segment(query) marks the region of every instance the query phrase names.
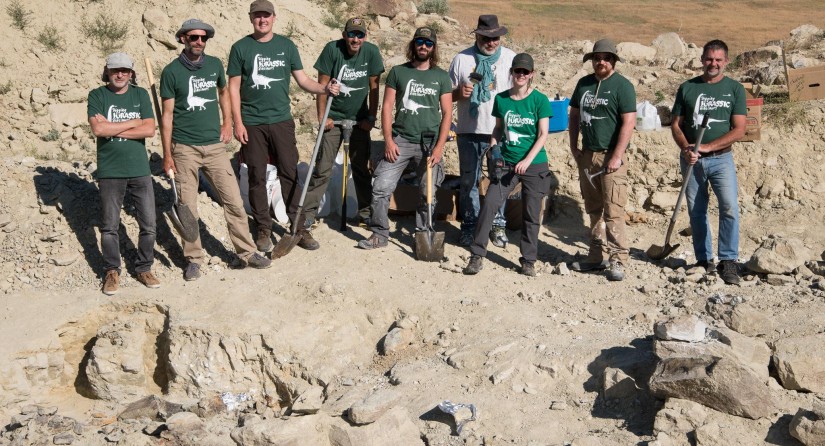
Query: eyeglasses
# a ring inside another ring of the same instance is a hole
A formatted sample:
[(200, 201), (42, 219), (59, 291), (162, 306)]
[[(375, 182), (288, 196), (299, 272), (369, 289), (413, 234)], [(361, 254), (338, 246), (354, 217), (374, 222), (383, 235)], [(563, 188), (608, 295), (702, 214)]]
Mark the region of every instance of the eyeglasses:
[(422, 38), (416, 38), (414, 41), (415, 46), (426, 46), (427, 48), (431, 48), (434, 46), (434, 42), (430, 40)]
[(199, 40), (200, 40), (205, 43), (206, 43), (209, 38), (205, 35), (194, 35), (190, 34), (186, 36), (189, 42), (195, 42)]
[(358, 31), (348, 31), (346, 34), (347, 37), (350, 38), (364, 39), (366, 35), (365, 33)]
[(116, 74), (130, 74), (132, 73), (132, 69), (128, 68), (109, 68), (109, 73), (113, 75)]
[(500, 36), (490, 37), (485, 36), (481, 36), (482, 41), (486, 43), (492, 42), (496, 42), (500, 40)]
[(612, 63), (613, 61), (613, 56), (609, 55), (605, 56), (593, 56), (592, 60), (596, 63), (604, 61), (607, 62)]
[(514, 75), (526, 76), (530, 74), (532, 72), (528, 70), (522, 68), (512, 69)]

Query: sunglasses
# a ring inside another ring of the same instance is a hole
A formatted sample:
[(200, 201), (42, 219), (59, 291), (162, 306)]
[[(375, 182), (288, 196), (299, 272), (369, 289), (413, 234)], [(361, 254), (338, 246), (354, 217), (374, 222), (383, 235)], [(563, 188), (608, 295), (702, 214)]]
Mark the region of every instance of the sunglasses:
[(500, 40), (500, 36), (493, 37), (481, 36), (482, 41), (486, 43), (491, 42), (495, 42)]
[(613, 61), (613, 57), (611, 56), (593, 56), (592, 60), (595, 62), (601, 62), (603, 61), (612, 63)]
[(530, 74), (532, 72), (528, 70), (521, 68), (516, 68), (518, 69), (513, 69), (513, 74), (517, 75), (526, 76)]
[(364, 39), (366, 35), (362, 32), (358, 31), (350, 31), (346, 33), (347, 37), (350, 38)]
[(431, 48), (434, 46), (434, 42), (430, 40), (422, 38), (416, 38), (414, 41), (415, 46), (426, 46), (427, 48)]
[(195, 42), (199, 40), (200, 40), (205, 43), (209, 38), (205, 35), (192, 35), (191, 34), (187, 35), (188, 42)]

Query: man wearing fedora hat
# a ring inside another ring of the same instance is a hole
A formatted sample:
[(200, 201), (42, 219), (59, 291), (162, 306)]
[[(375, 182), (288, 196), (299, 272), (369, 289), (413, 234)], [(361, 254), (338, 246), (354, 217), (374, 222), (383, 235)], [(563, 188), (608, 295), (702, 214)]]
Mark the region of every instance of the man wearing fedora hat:
[(276, 17), (274, 6), (269, 0), (255, 0), (250, 4), (249, 17), (254, 32), (242, 38), (231, 46), (227, 70), (233, 113), (235, 137), (241, 142), (241, 157), (248, 167), (249, 199), (253, 218), (257, 226), (255, 241), (259, 250), (268, 251), (273, 249), (271, 237), (273, 223), (266, 188), (267, 164), (275, 164), (291, 225), (298, 225), (298, 233), (301, 237), (298, 245), (304, 248), (312, 248), (310, 237), (304, 238), (303, 217), (296, 215), (301, 190), (297, 175), (298, 152), (289, 94), (290, 78), (294, 78), (300, 88), (312, 94), (338, 94), (338, 86), (334, 83), (320, 84), (305, 74), (297, 47), (289, 38), (272, 33)]
[[(583, 62), (591, 61), (594, 73), (579, 79), (570, 102), (569, 129), (570, 150), (579, 170), (579, 181), (586, 211), (590, 218), (590, 244), (587, 258), (581, 262), (573, 262), (570, 268), (576, 271), (602, 270), (609, 266), (607, 278), (612, 281), (620, 281), (624, 279), (623, 265), (628, 262), (629, 250), (625, 233), (625, 208), (628, 194), (627, 163), (626, 151), (635, 125), (636, 115), (636, 95), (633, 85), (615, 70), (616, 63), (620, 61), (615, 45), (610, 39), (602, 39), (595, 43), (592, 51), (584, 55)], [(587, 172), (593, 173), (604, 171), (592, 180), (588, 179)], [(578, 148), (580, 132), (582, 137), (582, 148)]]
[(118, 293), (121, 268), (119, 233), (121, 208), (127, 193), (134, 201), (139, 229), (137, 259), (135, 266), (138, 281), (150, 288), (158, 288), (161, 284), (151, 271), (154, 257), (154, 247), (156, 236), (156, 222), (155, 201), (145, 139), (153, 136), (155, 131), (155, 121), (149, 96), (146, 90), (137, 86), (133, 60), (125, 53), (114, 53), (107, 56), (102, 79), (107, 84), (90, 91), (87, 102), (88, 120), (97, 143), (97, 176), (102, 210), (101, 245), (105, 274), (102, 290), (107, 295)]
[[(249, 230), (247, 214), (244, 209), (239, 187), (226, 150), (226, 145), (232, 139), (230, 99), (222, 63), (218, 58), (204, 54), (206, 43), (216, 33), (212, 26), (197, 19), (188, 19), (176, 33), (176, 39), (185, 46), (178, 58), (165, 67), (161, 76), (161, 91), (163, 110), (161, 131), (164, 154), (164, 171), (176, 173), (175, 180), (179, 185), (181, 201), (189, 207), (197, 220), (199, 173), (201, 169), (219, 194), (230, 238), (243, 265), (258, 268), (268, 268), (272, 261), (257, 253)], [(204, 256), (199, 236), (194, 242), (183, 241), (183, 251), (188, 263), (184, 271), (184, 280), (191, 281), (200, 277), (200, 269)]]
[[(472, 245), (474, 230), (478, 219), (480, 207), (478, 184), (481, 177), (482, 160), (489, 147), (490, 138), (495, 126), (495, 119), (492, 114), (493, 99), (498, 93), (508, 90), (511, 86), (510, 69), (515, 52), (501, 45), (501, 37), (507, 34), (507, 27), (500, 26), (496, 15), (479, 15), (474, 45), (457, 54), (450, 65), (449, 72), (453, 88), (452, 98), (457, 104), (457, 124), (456, 128), (460, 171), (460, 207), (462, 219), (459, 245), (468, 246)], [(505, 203), (496, 215), (490, 237), (494, 246), (505, 247), (507, 242), (503, 210)]]
[[(379, 75), (385, 71), (379, 48), (367, 40), (367, 24), (363, 18), (358, 17), (347, 20), (340, 39), (329, 42), (323, 49), (314, 66), (318, 71), (318, 82), (324, 84), (337, 77), (343, 94), (333, 101), (324, 129), (322, 144), (314, 171), (309, 182), (305, 204), (307, 231), (302, 239), (307, 248), (316, 248), (320, 246), (312, 237), (309, 229), (315, 218), (321, 199), (327, 188), (336, 154), (343, 141), (345, 130), (333, 122), (352, 121), (357, 122), (351, 129), (349, 152), (360, 220), (364, 223), (369, 222), (372, 193), (372, 177), (368, 165), (370, 158), (370, 132), (375, 126), (379, 97)], [(322, 119), (329, 96), (319, 94), (316, 100), (318, 119)]]

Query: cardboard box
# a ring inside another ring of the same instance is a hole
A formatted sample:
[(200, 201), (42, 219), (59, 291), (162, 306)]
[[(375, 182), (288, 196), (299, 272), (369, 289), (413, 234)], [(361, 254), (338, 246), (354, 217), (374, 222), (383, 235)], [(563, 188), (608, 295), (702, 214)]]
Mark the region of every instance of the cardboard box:
[(816, 66), (798, 69), (788, 69), (788, 87), (789, 97), (791, 101), (803, 101), (819, 99), (825, 99), (825, 65)]
[[(389, 209), (389, 214), (400, 215), (410, 215), (414, 214), (419, 203), (419, 199), (420, 195), (418, 186), (407, 183), (402, 180), (398, 185), (390, 198)], [(458, 191), (439, 188), (435, 188), (435, 197), (437, 201), (433, 218), (439, 220), (455, 221), (457, 219), (459, 195)], [(444, 182), (447, 182), (453, 175), (446, 175)]]
[(760, 139), (761, 135), (761, 126), (762, 120), (761, 116), (763, 103), (763, 98), (758, 98), (756, 99), (747, 99), (747, 112), (745, 136), (739, 140), (743, 142), (752, 141), (756, 141)]
[[(505, 207), (506, 228), (513, 231), (522, 229), (522, 202), (521, 197), (522, 183), (518, 183), (508, 197)], [(479, 192), (482, 204), (490, 183), (488, 177), (483, 177), (479, 183)], [(543, 220), (547, 209), (548, 198), (546, 195), (542, 201), (542, 205), (539, 224), (543, 224)]]

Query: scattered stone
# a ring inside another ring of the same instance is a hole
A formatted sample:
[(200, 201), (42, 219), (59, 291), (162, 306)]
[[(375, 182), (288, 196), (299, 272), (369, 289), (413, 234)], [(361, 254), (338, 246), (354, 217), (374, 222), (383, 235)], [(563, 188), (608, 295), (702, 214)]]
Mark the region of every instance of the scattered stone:
[(631, 63), (636, 62), (634, 63), (650, 62), (654, 60), (657, 52), (655, 48), (634, 42), (621, 42), (617, 44), (617, 49), (620, 57), (624, 60)]
[(790, 434), (801, 442), (806, 446), (821, 445), (825, 445), (825, 405), (820, 400), (814, 403), (814, 410), (807, 410), (800, 408), (794, 416), (789, 426)]
[(775, 235), (771, 235), (762, 242), (745, 265), (750, 270), (757, 273), (774, 274), (791, 274), (793, 270), (802, 265), (813, 256), (812, 252), (805, 246), (801, 240), (794, 238), (787, 238)]
[(330, 433), (330, 417), (323, 415), (317, 414), (297, 417), (290, 417), (283, 419), (270, 419), (249, 423), (245, 422), (242, 426), (232, 430), (230, 436), (237, 446), (304, 445), (330, 445), (329, 437)]
[(605, 398), (612, 399), (625, 398), (634, 395), (638, 389), (634, 379), (622, 371), (621, 369), (609, 367), (605, 369), (603, 377), (603, 393)]
[(155, 421), (163, 421), (175, 414), (183, 411), (182, 405), (169, 402), (155, 395), (150, 395), (133, 402), (128, 405), (117, 417), (118, 420), (139, 419), (147, 419)]
[(698, 403), (684, 399), (674, 398), (667, 398), (663, 407), (657, 413), (654, 422), (653, 430), (654, 434), (664, 433), (671, 437), (677, 437), (688, 433), (703, 425), (708, 417), (708, 409), (704, 406)]
[(98, 331), (95, 343), (92, 347), (89, 360), (86, 366), (86, 373), (92, 393), (98, 398), (110, 401), (118, 401), (131, 400), (146, 393), (145, 386), (151, 378), (151, 371), (147, 370), (144, 364), (143, 353), (147, 344), (154, 345), (154, 340), (147, 339), (145, 329), (129, 322), (115, 322), (104, 326)]
[(53, 444), (58, 445), (70, 445), (74, 442), (75, 438), (74, 434), (67, 432), (56, 434), (53, 439)]
[(821, 393), (825, 393), (825, 334), (820, 333), (812, 336), (784, 338), (777, 341), (774, 346), (773, 362), (776, 368), (780, 382), (784, 388), (791, 390), (797, 390)]
[(658, 322), (654, 325), (654, 331), (657, 338), (663, 340), (676, 340), (690, 342), (698, 342), (703, 340), (708, 326), (695, 315), (689, 315), (687, 316), (681, 316)]
[(553, 401), (551, 404), (550, 409), (552, 410), (563, 411), (568, 409), (568, 406), (566, 402), (562, 401)]
[(376, 420), (390, 408), (397, 404), (401, 397), (399, 393), (391, 389), (380, 389), (366, 397), (363, 401), (353, 404), (347, 412), (348, 419), (356, 424), (369, 424)]
[(463, 350), (452, 354), (447, 359), (447, 364), (458, 370), (465, 369), (475, 370), (481, 367), (485, 361), (484, 355), (479, 352), (472, 350)]
[(561, 262), (553, 269), (553, 274), (565, 276), (570, 274), (570, 270), (565, 262)]
[(295, 401), (292, 406), (292, 412), (300, 414), (315, 414), (320, 410), (324, 400), (324, 388), (320, 386), (310, 386), (307, 390), (302, 393)]
[(784, 275), (778, 274), (768, 274), (766, 280), (769, 285), (776, 286), (787, 286), (796, 284), (796, 280), (791, 276)]
[(412, 330), (395, 327), (386, 334), (381, 343), (381, 355), (387, 355), (402, 350), (414, 341), (414, 333)]
[(678, 59), (686, 52), (686, 46), (684, 42), (678, 34), (674, 32), (661, 34), (654, 39), (651, 46), (656, 49), (656, 59), (660, 61), (664, 61), (672, 59)]
[[(388, 410), (373, 423), (365, 426), (359, 427), (344, 425), (332, 425), (329, 432), (329, 443), (333, 446), (381, 446), (388, 445), (411, 446), (424, 446), (419, 430), (405, 409), (399, 406), (394, 406)], [(305, 442), (295, 444), (311, 444)]]
[(4, 227), (11, 223), (12, 221), (11, 215), (7, 213), (0, 213), (0, 228)]
[(81, 255), (76, 251), (71, 251), (63, 254), (59, 254), (49, 259), (51, 263), (57, 266), (68, 266), (74, 263)]

